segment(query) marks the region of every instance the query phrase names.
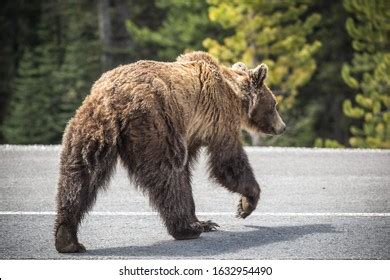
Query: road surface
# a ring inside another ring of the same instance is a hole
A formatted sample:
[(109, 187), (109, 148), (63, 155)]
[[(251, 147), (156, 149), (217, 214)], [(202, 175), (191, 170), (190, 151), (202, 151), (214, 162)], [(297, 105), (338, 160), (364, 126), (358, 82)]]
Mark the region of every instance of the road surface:
[(251, 216), (244, 220), (233, 217), (239, 197), (208, 180), (205, 156), (201, 156), (194, 172), (193, 189), (198, 215), (201, 219), (212, 220), (220, 225), (219, 231), (202, 234), (200, 239), (185, 241), (175, 241), (167, 233), (156, 213), (149, 207), (148, 199), (138, 192), (128, 180), (125, 172), (119, 165), (107, 191), (99, 194), (96, 205), (84, 221), (80, 230), (79, 238), (89, 251), (83, 254), (59, 254), (54, 250), (53, 232), (56, 186), (60, 146), (0, 146), (0, 259), (135, 259), (139, 258), (162, 259), (384, 259), (390, 259), (390, 151), (364, 150), (344, 150), (277, 148), (246, 148), (249, 158), (262, 189), (262, 197), (258, 208)]

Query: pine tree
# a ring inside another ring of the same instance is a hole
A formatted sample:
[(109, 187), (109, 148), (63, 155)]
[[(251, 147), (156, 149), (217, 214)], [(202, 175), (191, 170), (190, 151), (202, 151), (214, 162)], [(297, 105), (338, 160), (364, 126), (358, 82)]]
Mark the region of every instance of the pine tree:
[(101, 70), (100, 58), (101, 52), (97, 29), (97, 22), (96, 9), (91, 8), (91, 6), (76, 0), (67, 0), (64, 10), (64, 39), (65, 44), (63, 61), (59, 69), (54, 73), (57, 84), (56, 90), (60, 99), (60, 104), (58, 113), (58, 124), (61, 134), (66, 124), (89, 92), (93, 82), (96, 80)]
[(57, 6), (53, 3), (48, 3), (42, 6), (42, 16), (38, 31), (39, 42), (37, 46), (30, 49), (25, 52), (20, 63), (15, 84), (15, 90), (10, 102), (10, 107), (4, 125), (4, 136), (7, 143), (24, 144), (31, 143), (48, 144), (58, 139), (59, 130), (60, 130), (56, 116), (58, 109), (59, 99), (57, 95), (55, 79), (53, 74), (58, 70), (62, 48), (61, 43), (58, 39), (59, 28), (58, 11)]
[(93, 82), (97, 77), (100, 70), (100, 49), (97, 32), (97, 20), (96, 11), (92, 9), (88, 1), (67, 0), (50, 2), (43, 4), (41, 14), (39, 27), (37, 32), (38, 42), (36, 46), (29, 49), (25, 52), (19, 66), (13, 94), (3, 128), (6, 142), (18, 144), (48, 144), (59, 143), (66, 123), (88, 93)]
[(146, 57), (158, 60), (164, 60), (168, 61), (173, 60), (181, 53), (187, 50), (203, 50), (202, 41), (209, 36), (220, 37), (221, 29), (217, 24), (210, 22), (208, 18), (208, 3), (204, 0), (156, 0), (152, 8), (160, 13), (159, 24), (153, 23), (149, 25), (141, 22), (142, 26), (134, 20), (128, 21), (128, 28), (135, 41), (138, 45), (140, 55)]
[(220, 23), (224, 28), (233, 30), (234, 34), (225, 38), (222, 43), (212, 38), (206, 39), (204, 43), (210, 53), (220, 58), (221, 61), (231, 63), (242, 61), (252, 67), (262, 62), (269, 66), (269, 73), (268, 84), (278, 89), (279, 93), (285, 96), (282, 106), (284, 108), (292, 108), (294, 99), (298, 92), (298, 88), (305, 84), (310, 78), (316, 68), (316, 64), (312, 56), (320, 47), (320, 41), (308, 42), (308, 37), (320, 20), (320, 14), (305, 15), (308, 9), (310, 1), (301, 0), (279, 1), (248, 1), (210, 0), (209, 16), (211, 20)]
[[(343, 63), (352, 59), (353, 50), (351, 44), (351, 39), (344, 27), (347, 14), (341, 1), (316, 0), (310, 8), (310, 12), (318, 12), (321, 16), (321, 22), (314, 32), (312, 36), (321, 42), (322, 46), (314, 56), (317, 64), (317, 68), (311, 80), (304, 86), (299, 91), (295, 105), (293, 110), (300, 109), (302, 118), (311, 120), (310, 127), (304, 126), (310, 133), (307, 138), (307, 143), (300, 141), (300, 145), (305, 144), (308, 146), (315, 144), (315, 146), (341, 147), (342, 145), (335, 145), (338, 141), (344, 145), (348, 143), (350, 119), (345, 116), (342, 110), (342, 102), (353, 92), (344, 82), (340, 74)], [(302, 139), (301, 134), (297, 135), (297, 139)]]
[(351, 126), (350, 131), (352, 136), (349, 140), (351, 147), (376, 148), (390, 148), (390, 52), (388, 39), (389, 35), (390, 27), (388, 19), (390, 18), (390, 7), (387, 0), (375, 0), (371, 1), (363, 0), (345, 0), (344, 5), (347, 11), (351, 12), (351, 17), (347, 19), (346, 26), (347, 30), (353, 40), (352, 45), (355, 51), (351, 64), (345, 64), (342, 69), (342, 76), (344, 80), (350, 87), (358, 92), (353, 101), (349, 100), (345, 100), (343, 104), (343, 110), (345, 115), (356, 120), (355, 125)]
[(22, 58), (24, 51), (35, 44), (36, 38), (37, 23), (35, 19), (39, 16), (40, 12), (41, 0), (28, 1), (12, 0), (4, 0), (1, 2), (0, 17), (0, 75), (0, 143), (4, 143), (4, 138), (2, 129), (4, 120), (6, 116), (7, 110), (14, 88), (15, 79), (17, 72), (17, 68)]

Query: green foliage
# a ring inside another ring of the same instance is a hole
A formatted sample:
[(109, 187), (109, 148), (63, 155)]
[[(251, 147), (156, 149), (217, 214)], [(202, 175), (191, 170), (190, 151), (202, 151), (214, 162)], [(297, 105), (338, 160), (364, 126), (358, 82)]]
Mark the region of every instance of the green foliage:
[(68, 0), (68, 4), (64, 12), (64, 21), (65, 29), (64, 40), (66, 43), (63, 61), (59, 69), (54, 74), (57, 85), (56, 89), (57, 93), (60, 98), (60, 110), (58, 111), (60, 122), (58, 125), (63, 128), (89, 92), (93, 82), (97, 79), (101, 70), (100, 59), (101, 49), (96, 27), (97, 23), (96, 11), (76, 0)]
[(345, 148), (345, 146), (341, 144), (337, 141), (336, 140), (328, 139), (316, 138), (314, 143), (314, 147), (321, 148)]
[(57, 22), (58, 10), (52, 5), (48, 4), (44, 6), (45, 16), (42, 20), (39, 26), (38, 33), (40, 44), (31, 50), (26, 50), (20, 63), (15, 84), (15, 91), (10, 103), (9, 114), (4, 125), (4, 136), (7, 142), (19, 144), (36, 143), (49, 144), (56, 140), (61, 129), (58, 125), (56, 113), (58, 110), (59, 99), (56, 93), (53, 73), (58, 70), (58, 64), (60, 59), (61, 45), (56, 39), (56, 35), (58, 26)]
[(388, 20), (390, 16), (390, 7), (387, 1), (383, 0), (368, 1), (362, 0), (344, 0), (345, 7), (351, 14), (346, 23), (347, 30), (353, 40), (352, 45), (355, 51), (353, 59), (351, 64), (344, 64), (342, 71), (342, 76), (346, 83), (352, 88), (358, 91), (353, 101), (349, 100), (345, 100), (343, 104), (343, 110), (346, 116), (358, 120), (357, 125), (351, 126), (350, 131), (352, 135), (349, 142), (352, 147), (375, 148), (390, 148), (390, 124), (389, 119), (390, 97), (390, 54), (388, 42), (390, 27)]
[[(3, 78), (0, 83), (0, 143), (59, 143), (66, 123), (88, 93), (93, 82), (104, 69), (104, 58), (112, 60), (110, 67), (141, 59), (172, 61), (183, 51), (206, 49), (225, 63), (244, 62), (252, 67), (264, 62), (270, 66), (268, 84), (277, 95), (280, 111), (287, 124), (287, 131), (281, 137), (263, 137), (260, 142), (252, 134), (242, 133), (244, 141), (251, 144), (294, 146), (340, 147), (344, 146), (390, 148), (390, 110), (389, 79), (390, 73), (389, 42), (389, 5), (387, 0), (348, 0), (342, 1), (312, 0), (260, 1), (220, 0), (198, 0), (107, 1), (107, 9), (98, 9), (97, 1), (85, 0), (41, 1), (4, 0), (0, 24), (2, 43), (0, 47), (0, 72)], [(98, 33), (102, 21), (111, 23), (110, 31)], [(127, 34), (122, 24), (127, 17)]]
[(91, 84), (96, 77), (100, 67), (99, 58), (99, 47), (97, 43), (96, 18), (95, 13), (86, 9), (77, 1), (68, 0), (63, 7), (54, 3), (49, 3), (42, 6), (42, 16), (38, 31), (38, 42), (36, 46), (26, 50), (19, 65), (13, 94), (3, 128), (4, 137), (7, 143), (26, 144), (30, 143), (41, 144), (59, 143), (66, 123), (89, 91)]
[(233, 63), (241, 61), (253, 67), (262, 62), (266, 63), (269, 67), (269, 74), (268, 83), (271, 87), (276, 88), (280, 95), (280, 106), (282, 111), (293, 107), (295, 98), (300, 87), (307, 83), (316, 68), (316, 64), (312, 56), (317, 51), (321, 45), (319, 41), (309, 42), (307, 38), (320, 21), (320, 15), (316, 13), (305, 15), (310, 5), (309, 1), (294, 0), (286, 1), (248, 1), (210, 0), (209, 16), (211, 20), (220, 23), (224, 28), (233, 30), (234, 34), (223, 39), (222, 43), (214, 38), (209, 38), (204, 41), (204, 45), (210, 52), (224, 62)]
[[(42, 67), (37, 67), (36, 54), (30, 51), (26, 51), (20, 63), (18, 74), (19, 77), (16, 79), (15, 92), (10, 105), (10, 114), (9, 119), (4, 126), (4, 133), (7, 142), (11, 143), (24, 144), (38, 142), (44, 142), (43, 139), (47, 137), (47, 131), (46, 131), (48, 119), (38, 118), (33, 117), (41, 113), (46, 113), (49, 107), (46, 99), (43, 99), (41, 89), (37, 82), (38, 78), (42, 77)], [(38, 79), (42, 82), (43, 82), (43, 79)]]
[[(350, 120), (343, 114), (342, 107), (343, 100), (347, 98), (352, 91), (345, 83), (340, 74), (344, 62), (351, 60), (353, 51), (350, 42), (350, 38), (344, 27), (347, 15), (341, 1), (316, 0), (310, 8), (310, 13), (316, 12), (321, 14), (321, 22), (318, 27), (314, 30), (312, 37), (321, 42), (322, 46), (314, 56), (317, 64), (317, 68), (309, 82), (299, 90), (296, 104), (293, 109), (303, 108), (307, 111), (313, 111), (311, 115), (302, 112), (299, 116), (299, 120), (309, 118), (313, 121), (308, 123), (312, 127), (305, 127), (306, 130), (311, 132), (312, 138), (308, 146), (315, 144), (315, 138), (330, 139), (335, 139), (344, 145), (348, 143), (349, 132), (348, 128)], [(308, 108), (315, 106), (312, 110)]]
[(152, 58), (160, 60), (173, 60), (181, 53), (188, 49), (194, 50), (198, 50), (202, 49), (202, 42), (205, 37), (209, 35), (213, 35), (218, 36), (218, 29), (215, 24), (211, 23), (208, 19), (207, 8), (207, 3), (203, 0), (156, 0), (154, 8), (166, 13), (158, 27), (145, 25), (140, 26), (134, 21), (129, 20), (127, 24), (128, 29), (134, 40), (140, 48), (149, 50), (149, 53), (145, 54), (149, 59)]
[(341, 75), (345, 82), (350, 88), (357, 89), (359, 88), (359, 84), (357, 80), (353, 77), (351, 75), (351, 68), (344, 64), (342, 68)]

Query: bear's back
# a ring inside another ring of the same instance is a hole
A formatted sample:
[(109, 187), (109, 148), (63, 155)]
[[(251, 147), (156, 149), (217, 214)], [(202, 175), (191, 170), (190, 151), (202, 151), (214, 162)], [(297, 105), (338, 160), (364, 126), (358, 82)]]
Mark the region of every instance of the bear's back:
[(230, 128), (236, 127), (239, 121), (238, 108), (223, 86), (224, 81), (220, 73), (216, 72), (214, 67), (203, 61), (158, 62), (145, 60), (126, 65), (120, 66), (105, 73), (97, 80), (92, 88), (91, 93), (86, 99), (79, 111), (85, 116), (101, 116), (94, 121), (95, 125), (102, 124), (102, 119), (111, 120), (110, 122), (120, 122), (124, 126), (131, 122), (144, 122), (145, 118), (150, 119), (158, 119), (161, 115), (169, 116), (174, 123), (186, 131), (188, 135), (202, 134), (202, 139)]

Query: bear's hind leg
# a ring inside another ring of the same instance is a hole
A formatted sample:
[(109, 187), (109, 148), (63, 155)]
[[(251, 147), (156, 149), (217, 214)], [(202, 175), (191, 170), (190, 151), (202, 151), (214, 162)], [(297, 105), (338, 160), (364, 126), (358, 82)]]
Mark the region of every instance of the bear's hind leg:
[(198, 238), (204, 230), (202, 224), (198, 220), (195, 214), (195, 205), (192, 194), (192, 190), (190, 184), (190, 180), (186, 170), (179, 171), (173, 170), (168, 173), (153, 174), (156, 176), (154, 176), (150, 173), (144, 175), (149, 179), (141, 185), (148, 190), (150, 200), (152, 204), (159, 212), (170, 235), (179, 240)]
[(202, 224), (197, 218), (195, 214), (195, 205), (192, 194), (188, 169), (178, 170), (169, 163), (163, 160), (157, 160), (156, 154), (153, 159), (147, 160), (149, 157), (145, 155), (138, 155), (136, 160), (143, 161), (135, 163), (135, 168), (128, 166), (126, 161), (123, 161), (125, 165), (134, 176), (136, 182), (142, 189), (148, 193), (150, 201), (153, 207), (157, 209), (168, 231), (168, 233), (178, 240), (191, 239), (198, 238), (204, 230)]
[(190, 181), (190, 170), (188, 162), (188, 152), (187, 144), (180, 132), (178, 121), (173, 121), (167, 113), (170, 107), (165, 105), (164, 100), (157, 98), (156, 103), (162, 106), (156, 110), (159, 114), (152, 112), (145, 113), (142, 118), (133, 119), (128, 130), (124, 131), (121, 138), (121, 145), (119, 145), (119, 153), (123, 163), (127, 169), (130, 176), (143, 191), (148, 194), (152, 206), (157, 209), (170, 235), (179, 240), (186, 239), (193, 239), (199, 237), (203, 230), (202, 226), (195, 214), (195, 204), (193, 199)]
[(85, 247), (78, 242), (77, 233), (80, 222), (85, 214), (94, 204), (98, 190), (102, 188), (107, 182), (115, 166), (117, 158), (116, 148), (106, 146), (100, 143), (92, 142), (89, 144), (75, 147), (69, 143), (64, 143), (64, 149), (61, 156), (60, 170), (60, 174), (57, 197), (57, 215), (55, 225), (55, 246), (58, 252), (63, 253), (68, 253), (85, 252)]

